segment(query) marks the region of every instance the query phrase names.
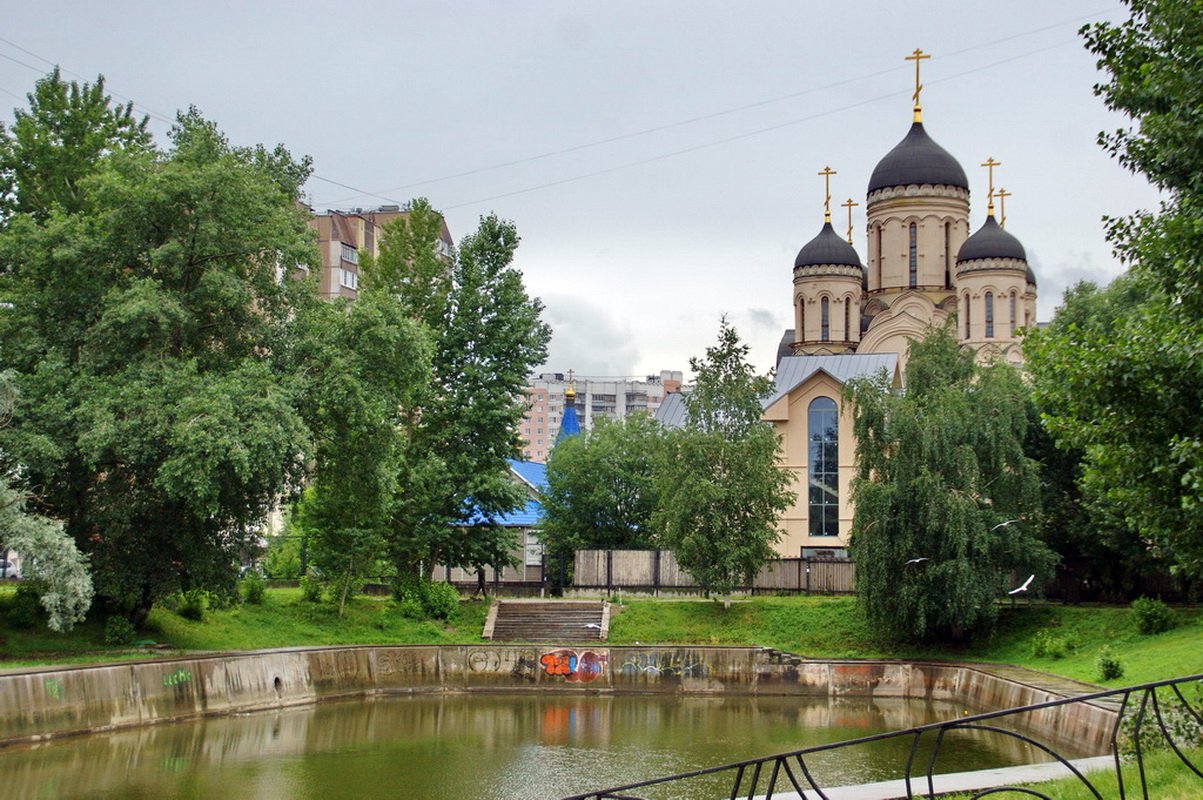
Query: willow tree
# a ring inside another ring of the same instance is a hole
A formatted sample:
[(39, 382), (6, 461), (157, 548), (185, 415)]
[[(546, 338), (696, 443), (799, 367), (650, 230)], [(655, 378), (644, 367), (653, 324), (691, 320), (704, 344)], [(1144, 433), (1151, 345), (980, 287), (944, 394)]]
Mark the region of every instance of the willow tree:
[(947, 328), (933, 330), (910, 346), (904, 393), (891, 393), (886, 376), (849, 382), (846, 394), (854, 405), (854, 430), (857, 441), (857, 471), (851, 486), (855, 513), (850, 546), (856, 565), (857, 592), (873, 631), (884, 639), (917, 641), (944, 638), (959, 640), (993, 625), (1007, 572), (1046, 574), (1053, 558), (1028, 523), (1038, 512), (1039, 486), (1036, 465), (1024, 453), (1026, 389), (1016, 369), (1004, 363), (976, 364), (971, 351), (960, 349)]

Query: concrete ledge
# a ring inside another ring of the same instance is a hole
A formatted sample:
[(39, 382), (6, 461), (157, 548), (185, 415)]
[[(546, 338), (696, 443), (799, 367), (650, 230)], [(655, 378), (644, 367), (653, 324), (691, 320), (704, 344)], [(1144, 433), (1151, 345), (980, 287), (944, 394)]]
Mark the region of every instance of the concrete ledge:
[[(1027, 705), (1073, 695), (1051, 677), (1012, 668), (1002, 678), (983, 665), (863, 661), (812, 662), (761, 648), (473, 644), (440, 646), (380, 646), (296, 648), (75, 667), (49, 667), (0, 673), (0, 744), (199, 717), (312, 703), (331, 698), (419, 692), (591, 692), (780, 695), (853, 695), (961, 701), (977, 712)], [(1070, 704), (1024, 715), (1021, 728), (1053, 743), (1070, 734), (1079, 752), (1106, 753), (1115, 711), (1090, 704)]]

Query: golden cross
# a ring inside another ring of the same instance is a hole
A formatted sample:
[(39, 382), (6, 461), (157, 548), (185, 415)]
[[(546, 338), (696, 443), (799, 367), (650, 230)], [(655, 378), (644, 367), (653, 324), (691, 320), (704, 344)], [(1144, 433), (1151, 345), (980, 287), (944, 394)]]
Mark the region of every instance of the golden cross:
[(853, 229), (852, 220), (852, 208), (858, 206), (859, 203), (854, 202), (852, 198), (848, 198), (848, 200), (841, 205), (848, 210), (848, 220), (847, 239), (849, 244), (853, 244), (852, 233)]
[(997, 166), (1001, 166), (1001, 162), (996, 162), (991, 155), (985, 162), (979, 165), (988, 168), (988, 215), (993, 217), (994, 207), (993, 201), (994, 197), (993, 168)]
[(574, 371), (571, 369), (569, 369), (568, 374), (568, 381), (570, 384), (573, 383), (574, 377)]
[(1005, 198), (1013, 195), (1000, 186), (1000, 188), (994, 195), (999, 199), (1000, 207), (1000, 216), (999, 223), (1000, 227), (1005, 228), (1006, 215), (1005, 214)]
[(830, 166), (825, 166), (824, 170), (816, 174), (823, 176), (825, 180), (824, 223), (830, 223), (831, 219), (830, 212), (830, 176), (838, 173), (830, 168)]
[(921, 49), (916, 48), (912, 55), (904, 57), (904, 60), (913, 60), (915, 63), (915, 91), (913, 96), (914, 104), (914, 122), (921, 122), (921, 113), (920, 94), (923, 87), (920, 81), (920, 64), (922, 60), (931, 58), (931, 54), (925, 54)]

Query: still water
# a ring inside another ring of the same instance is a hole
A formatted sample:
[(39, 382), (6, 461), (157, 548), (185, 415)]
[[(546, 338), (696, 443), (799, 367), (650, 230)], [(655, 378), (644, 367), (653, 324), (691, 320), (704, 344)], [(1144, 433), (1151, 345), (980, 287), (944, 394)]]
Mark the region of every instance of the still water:
[[(196, 721), (0, 749), (0, 798), (247, 798), (321, 800), (340, 798), (548, 798), (956, 717), (964, 711), (955, 703), (861, 698), (621, 696), (525, 695), (413, 696), (320, 705)], [(811, 763), (826, 786), (898, 778), (911, 742), (901, 739), (850, 752), (829, 754)], [(936, 771), (953, 771), (1034, 761), (1037, 757), (1014, 739), (962, 735), (944, 746)], [(714, 787), (690, 787), (694, 795), (713, 798), (726, 792)], [(681, 786), (661, 797), (683, 797)]]

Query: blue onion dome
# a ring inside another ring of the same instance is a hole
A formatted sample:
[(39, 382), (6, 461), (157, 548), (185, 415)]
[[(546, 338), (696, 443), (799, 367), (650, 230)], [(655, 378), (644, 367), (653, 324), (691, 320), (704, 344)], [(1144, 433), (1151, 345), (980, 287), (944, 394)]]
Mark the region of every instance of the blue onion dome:
[(843, 266), (863, 269), (859, 258), (853, 246), (835, 232), (830, 222), (826, 222), (818, 235), (802, 247), (795, 258), (794, 268), (818, 266)]
[(965, 173), (955, 158), (928, 136), (921, 122), (915, 122), (904, 139), (881, 160), (873, 171), (868, 188), (869, 195), (880, 189), (911, 185), (947, 185), (969, 190), (969, 185)]
[[(1026, 262), (1026, 253), (1018, 239), (999, 226), (993, 215), (989, 215), (980, 229), (972, 235), (962, 244), (957, 256), (957, 263), (986, 259), (1013, 259)], [(1028, 267), (1029, 281), (1034, 283), (1034, 275)]]

